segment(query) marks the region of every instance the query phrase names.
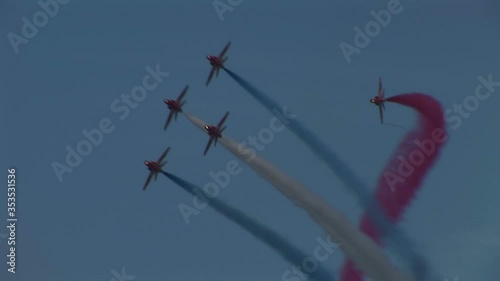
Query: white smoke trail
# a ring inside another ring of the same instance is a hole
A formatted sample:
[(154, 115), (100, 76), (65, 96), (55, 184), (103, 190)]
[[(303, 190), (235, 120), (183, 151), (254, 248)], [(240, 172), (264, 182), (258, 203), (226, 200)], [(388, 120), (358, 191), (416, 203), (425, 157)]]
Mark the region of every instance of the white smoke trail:
[[(252, 152), (233, 140), (223, 136), (219, 141), (226, 148), (279, 190), (283, 194), (291, 200), (298, 206), (306, 210), (316, 223), (317, 223), (324, 229), (339, 246), (348, 258), (354, 262), (358, 268), (362, 270), (366, 275), (376, 281), (409, 281), (409, 278), (398, 271), (390, 262), (379, 247), (370, 239), (361, 232), (356, 229), (344, 215), (311, 192), (300, 183), (289, 176), (270, 163), (256, 155)], [(192, 123), (205, 132), (204, 127), (207, 123), (196, 117), (184, 112), (184, 114)]]

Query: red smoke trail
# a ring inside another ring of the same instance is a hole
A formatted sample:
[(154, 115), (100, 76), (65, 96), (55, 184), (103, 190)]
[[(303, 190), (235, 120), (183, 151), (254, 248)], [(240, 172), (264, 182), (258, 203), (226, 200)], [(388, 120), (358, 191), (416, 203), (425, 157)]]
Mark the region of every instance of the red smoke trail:
[[(401, 142), (381, 175), (380, 175), (375, 196), (392, 223), (397, 223), (420, 187), (426, 175), (438, 158), (442, 148), (447, 139), (447, 134), (444, 121), (442, 108), (439, 102), (426, 94), (416, 93), (409, 93), (388, 98), (387, 101), (396, 103), (413, 108), (419, 113), (419, 122), (418, 127), (408, 133)], [(382, 238), (366, 213), (360, 222), (360, 229), (378, 243), (382, 244)], [(362, 281), (362, 273), (356, 270), (352, 262), (348, 261), (341, 271), (341, 281)]]
[(385, 236), (390, 238), (390, 246), (394, 253), (408, 261), (407, 264), (411, 264), (411, 270), (416, 274), (420, 271), (427, 272), (433, 275), (432, 280), (442, 280), (443, 278), (437, 276), (438, 274), (427, 269), (426, 261), (417, 250), (413, 242), (408, 237), (406, 233), (402, 232), (399, 226), (391, 223), (383, 214), (382, 208), (379, 203), (373, 195), (370, 189), (359, 177), (356, 172), (352, 169), (327, 145), (316, 135), (296, 118), (291, 117), (283, 111), (283, 113), (277, 110), (284, 107), (241, 77), (228, 69), (224, 68), (227, 74), (231, 76), (233, 79), (264, 107), (287, 126), (311, 151), (339, 177), (346, 186), (350, 188), (361, 205), (365, 207), (372, 221), (376, 222), (379, 229)]

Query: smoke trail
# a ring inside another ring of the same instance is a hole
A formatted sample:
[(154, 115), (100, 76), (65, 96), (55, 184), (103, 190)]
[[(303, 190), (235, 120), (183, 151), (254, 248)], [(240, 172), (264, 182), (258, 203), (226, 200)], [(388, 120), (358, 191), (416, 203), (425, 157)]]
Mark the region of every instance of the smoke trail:
[[(258, 239), (277, 251), (281, 256), (294, 265), (301, 265), (305, 259), (310, 257), (295, 247), (283, 237), (278, 234), (271, 229), (245, 214), (240, 210), (229, 205), (220, 199), (214, 198), (209, 199), (204, 196), (200, 188), (172, 174), (165, 172), (161, 172), (166, 176), (185, 190), (195, 196), (205, 197), (200, 199), (205, 201), (218, 212), (240, 226)], [(317, 269), (310, 273), (299, 267), (306, 277), (309, 273), (315, 281), (334, 281), (337, 279), (329, 273), (320, 263)]]
[[(243, 161), (298, 206), (306, 210), (316, 223), (317, 223), (326, 231), (339, 246), (348, 258), (354, 261), (358, 268), (361, 268), (366, 275), (377, 281), (404, 281), (409, 279), (398, 271), (394, 267), (376, 244), (356, 229), (345, 216), (321, 199), (312, 193), (301, 184), (265, 160), (257, 156), (251, 151), (234, 141), (223, 136), (218, 141), (237, 157)], [(185, 112), (183, 112), (186, 117), (201, 130), (205, 132), (204, 127), (207, 123)]]
[(335, 173), (336, 173), (345, 184), (352, 189), (359, 202), (367, 211), (370, 216), (370, 219), (376, 223), (378, 231), (391, 239), (386, 241), (389, 246), (402, 256), (410, 258), (412, 270), (415, 276), (424, 274), (428, 275), (429, 280), (441, 280), (425, 262), (423, 258), (417, 251), (413, 243), (404, 232), (400, 230), (398, 226), (390, 224), (377, 201), (372, 199), (371, 193), (368, 187), (363, 183), (359, 179), (355, 172), (348, 167), (334, 152), (308, 129), (298, 121), (294, 119), (284, 120), (283, 115), (277, 110), (283, 107), (236, 74), (226, 68), (225, 70), (235, 81), (249, 93), (263, 106), (267, 109), (285, 124), (302, 141)]
[[(401, 219), (404, 212), (420, 187), (426, 175), (438, 158), (447, 136), (444, 119), (444, 114), (441, 105), (433, 98), (427, 95), (419, 93), (412, 93), (395, 96), (387, 99), (387, 101), (401, 104), (412, 108), (419, 113), (419, 126), (408, 133), (398, 146), (379, 178), (375, 196), (387, 215), (394, 224)], [(366, 212), (360, 222), (360, 229), (374, 239), (377, 243), (382, 244), (382, 235), (377, 230)], [(347, 262), (341, 272), (342, 281), (362, 281), (362, 273), (356, 270), (352, 262)]]

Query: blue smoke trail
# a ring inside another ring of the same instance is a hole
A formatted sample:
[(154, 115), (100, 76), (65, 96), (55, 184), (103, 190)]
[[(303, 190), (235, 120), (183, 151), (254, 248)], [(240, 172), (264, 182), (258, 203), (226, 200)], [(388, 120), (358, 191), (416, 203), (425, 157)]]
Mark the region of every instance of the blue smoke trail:
[(324, 143), (302, 124), (298, 120), (291, 118), (284, 120), (284, 116), (278, 110), (284, 107), (256, 88), (248, 82), (230, 70), (225, 68), (224, 70), (242, 87), (249, 93), (263, 106), (280, 120), (285, 125), (319, 157), (333, 172), (337, 174), (346, 185), (354, 190), (354, 192), (362, 206), (366, 208), (367, 212), (378, 227), (379, 232), (392, 239), (393, 248), (404, 256), (410, 257), (412, 264), (412, 270), (417, 280), (424, 280), (423, 277), (427, 275), (428, 280), (442, 280), (440, 279), (434, 279), (437, 277), (426, 264), (424, 258), (417, 253), (413, 244), (406, 234), (400, 230), (397, 226), (390, 224), (384, 214), (379, 204), (372, 195), (368, 187), (362, 182), (359, 179), (353, 170), (349, 169), (347, 165)]
[[(250, 233), (255, 237), (277, 251), (281, 256), (294, 265), (300, 265), (299, 268), (306, 276), (310, 274), (313, 279), (319, 281), (336, 281), (337, 279), (333, 276), (318, 262), (318, 267), (315, 271), (308, 273), (301, 266), (305, 258), (310, 257), (295, 247), (284, 238), (266, 226), (258, 222), (254, 219), (248, 216), (241, 211), (227, 204), (223, 201), (216, 198), (210, 198), (208, 204), (218, 212), (237, 224)], [(198, 194), (203, 194), (200, 188), (172, 174), (165, 172), (161, 172), (167, 177), (188, 192), (195, 196)]]

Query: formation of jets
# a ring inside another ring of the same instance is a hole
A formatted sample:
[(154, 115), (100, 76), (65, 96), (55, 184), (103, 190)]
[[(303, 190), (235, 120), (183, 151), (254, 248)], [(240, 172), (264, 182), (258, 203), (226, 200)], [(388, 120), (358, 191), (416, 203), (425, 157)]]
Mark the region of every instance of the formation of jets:
[[(171, 99), (165, 99), (164, 102), (170, 111), (164, 126), (165, 131), (173, 118), (176, 122), (178, 114), (183, 111), (182, 108), (186, 102), (183, 99), (189, 89), (189, 85), (186, 86), (175, 100)], [(144, 163), (150, 172), (143, 188), (145, 191), (153, 176), (155, 181), (156, 181), (158, 174), (163, 171), (162, 168), (168, 162), (164, 160), (170, 149), (169, 146), (157, 161), (146, 160)], [(216, 146), (218, 138), (222, 137), (222, 133), (226, 128), (226, 126), (222, 127), (229, 114), (227, 111), (221, 120), (216, 126), (206, 124), (204, 127), (210, 138), (208, 143), (203, 154), (205, 156), (213, 142), (215, 147)], [(206, 85), (207, 87), (215, 73), (218, 78), (219, 70), (224, 68), (224, 62), (229, 58), (224, 56), (231, 44), (229, 41), (218, 56), (208, 55), (207, 57), (212, 67)]]
[[(164, 126), (164, 130), (166, 130), (172, 119), (177, 120), (178, 113), (183, 111), (182, 108), (186, 101), (182, 101), (189, 88), (188, 84), (180, 94), (177, 99), (165, 99), (164, 102), (170, 111)], [(225, 55), (231, 44), (229, 41), (218, 56), (212, 55), (208, 55), (207, 58), (212, 67), (207, 80), (206, 85), (207, 87), (214, 75), (217, 77), (220, 69), (224, 69), (224, 63), (229, 59)], [(216, 126), (206, 124), (204, 128), (209, 136), (210, 137), (207, 145), (204, 151), (203, 155), (206, 155), (213, 142), (214, 146), (216, 146), (218, 138), (222, 137), (222, 133), (227, 127), (223, 125), (229, 114), (227, 111), (220, 121)], [(164, 153), (160, 157), (157, 161), (152, 161), (148, 160), (144, 162), (150, 173), (143, 188), (145, 191), (153, 176), (156, 181), (158, 173), (163, 172), (162, 168), (167, 162), (163, 161), (171, 148), (169, 146)], [(382, 86), (381, 78), (379, 78), (378, 89), (378, 94), (369, 101), (379, 107), (379, 114), (381, 123), (383, 123), (383, 112), (385, 109), (385, 105), (384, 90)]]

